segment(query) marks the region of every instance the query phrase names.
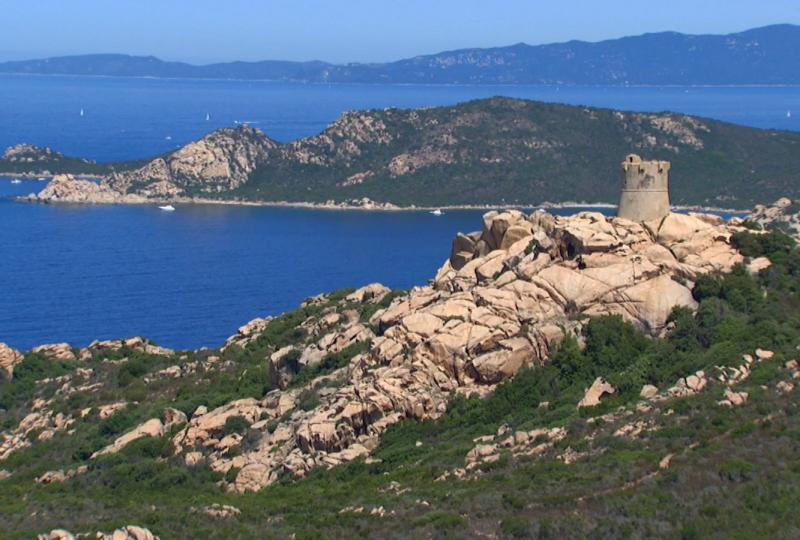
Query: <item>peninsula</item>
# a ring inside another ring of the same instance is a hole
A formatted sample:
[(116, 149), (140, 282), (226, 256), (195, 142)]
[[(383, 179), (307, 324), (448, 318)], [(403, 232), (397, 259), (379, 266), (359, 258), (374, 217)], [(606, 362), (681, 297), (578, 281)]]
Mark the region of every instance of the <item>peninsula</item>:
[(0, 161), (0, 172), (42, 174), (93, 174), (103, 181), (99, 184), (62, 177), (32, 200), (46, 202), (119, 203), (163, 203), (205, 201), (237, 203), (285, 203), (335, 206), (368, 200), (371, 207), (526, 205), (566, 201), (616, 204), (618, 200), (617, 156), (637, 153), (672, 162), (672, 203), (682, 205), (746, 208), (766, 198), (800, 195), (800, 133), (750, 128), (704, 118), (672, 113), (639, 113), (497, 97), (444, 107), (411, 110), (391, 109), (347, 112), (317, 135), (287, 143), (277, 142), (261, 131), (245, 125), (218, 130), (171, 153), (143, 162), (97, 164), (29, 147), (9, 149)]

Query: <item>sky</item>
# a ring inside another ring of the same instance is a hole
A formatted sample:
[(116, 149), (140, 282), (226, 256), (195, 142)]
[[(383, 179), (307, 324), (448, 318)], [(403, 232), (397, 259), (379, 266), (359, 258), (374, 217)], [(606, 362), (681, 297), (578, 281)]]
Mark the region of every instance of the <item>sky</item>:
[(800, 0), (383, 0), (0, 0), (0, 60), (24, 59), (88, 53), (123, 53), (198, 63), (237, 60), (324, 60), (334, 62), (382, 62), (459, 48), (501, 46), (521, 42), (540, 44), (578, 39), (594, 41), (643, 33), (672, 30), (688, 33), (727, 33), (775, 23), (800, 23)]

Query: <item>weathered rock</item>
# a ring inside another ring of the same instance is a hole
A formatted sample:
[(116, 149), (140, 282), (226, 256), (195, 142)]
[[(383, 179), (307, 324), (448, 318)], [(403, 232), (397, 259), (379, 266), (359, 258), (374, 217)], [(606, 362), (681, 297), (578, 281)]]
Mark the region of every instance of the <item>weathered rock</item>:
[(379, 303), (391, 290), (379, 283), (373, 283), (358, 289), (346, 297), (346, 300), (351, 302), (366, 303)]
[(51, 344), (34, 347), (31, 351), (33, 353), (39, 354), (46, 357), (51, 360), (69, 362), (77, 360), (77, 358), (71, 347), (68, 343), (59, 343), (57, 344)]
[(13, 378), (13, 371), (15, 366), (22, 362), (24, 358), (22, 354), (4, 343), (0, 343), (0, 379), (4, 379), (9, 380)]
[(658, 393), (658, 388), (652, 385), (648, 384), (643, 386), (640, 392), (640, 396), (643, 398), (648, 399), (655, 397)]
[(436, 333), (443, 325), (442, 320), (435, 316), (428, 313), (414, 313), (403, 318), (402, 323), (407, 330), (425, 337), (429, 337)]
[(647, 222), (646, 226), (656, 237), (660, 243), (672, 243), (691, 239), (694, 234), (700, 231), (710, 229), (711, 225), (705, 221), (689, 215), (674, 213), (670, 213), (659, 223), (657, 228), (655, 222)]
[[(229, 404), (202, 415), (197, 414), (173, 439), (177, 452), (187, 450), (186, 463), (206, 460), (214, 471), (240, 470), (227, 489), (238, 492), (259, 490), (286, 474), (303, 477), (316, 467), (330, 467), (363, 457), (378, 445), (380, 435), (390, 426), (407, 418), (431, 420), (444, 413), (453, 394), (485, 396), (500, 382), (514, 376), (522, 366), (546, 363), (552, 347), (566, 335), (581, 328), (580, 315), (620, 314), (646, 330), (661, 331), (674, 305), (695, 306), (690, 287), (698, 273), (729, 269), (743, 259), (729, 243), (736, 228), (699, 216), (671, 218), (645, 225), (592, 212), (559, 218), (539, 211), (527, 219), (520, 212), (488, 212), (480, 234), (461, 235), (454, 242), (453, 251), (430, 286), (417, 287), (371, 317), (377, 336), (359, 323), (358, 316), (327, 314), (303, 324), (308, 337), (297, 363), (306, 366), (358, 339), (372, 339), (367, 353), (357, 355), (331, 379), (322, 376), (306, 388), (269, 393), (263, 400)], [(491, 445), (537, 456), (553, 448), (553, 441), (566, 434), (527, 433), (518, 435), (508, 432)], [(223, 437), (220, 430), (230, 415), (245, 416), (253, 431), (264, 434), (256, 446), (233, 456), (225, 453), (239, 444), (240, 435)], [(708, 380), (700, 371), (681, 380), (664, 394), (687, 397), (705, 389)], [(594, 406), (615, 389), (601, 378), (590, 387), (580, 406)], [(299, 393), (313, 392), (319, 404), (310, 410), (297, 409)], [(634, 437), (652, 427), (632, 421), (621, 436)], [(566, 463), (582, 458), (580, 452), (564, 450), (557, 457)], [(476, 464), (499, 458), (499, 451), (480, 456), (476, 450)], [(658, 399), (658, 389), (644, 387), (643, 397)], [(360, 292), (349, 301), (369, 301)], [(308, 301), (318, 306), (325, 302), (324, 296)], [(287, 351), (276, 351), (275, 362), (283, 358)], [(690, 238), (681, 237), (682, 231), (692, 231)]]
[(599, 405), (603, 396), (616, 393), (616, 389), (602, 378), (598, 377), (586, 392), (584, 396), (578, 404), (578, 408), (589, 407)]
[(747, 269), (749, 273), (754, 274), (758, 274), (760, 271), (770, 267), (772, 264), (768, 258), (764, 257), (758, 257), (750, 261), (747, 265)]
[(110, 445), (94, 453), (91, 457), (95, 458), (103, 455), (116, 453), (132, 442), (144, 437), (157, 437), (165, 435), (165, 428), (160, 419), (155, 418), (147, 421), (119, 437)]
[(188, 419), (186, 414), (178, 409), (172, 408), (166, 408), (163, 412), (162, 417), (163, 415), (164, 426), (165, 430), (168, 430), (174, 426), (182, 425), (187, 423)]

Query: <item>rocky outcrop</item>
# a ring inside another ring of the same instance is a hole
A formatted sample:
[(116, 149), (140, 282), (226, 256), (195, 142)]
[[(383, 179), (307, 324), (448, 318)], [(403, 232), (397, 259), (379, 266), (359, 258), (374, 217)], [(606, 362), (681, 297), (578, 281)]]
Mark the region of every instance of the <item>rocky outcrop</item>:
[(23, 361), (24, 357), (21, 353), (4, 343), (0, 343), (0, 379), (11, 380), (13, 376), (14, 367)]
[[(640, 224), (591, 212), (566, 217), (510, 211), (486, 213), (482, 231), (456, 237), (451, 259), (444, 264), (430, 285), (416, 288), (373, 315), (370, 322), (378, 334), (374, 336), (354, 320), (342, 325), (341, 314), (328, 314), (306, 329), (315, 340), (302, 351), (288, 347), (275, 352), (269, 360), (279, 370), (285, 358), (312, 366), (326, 350), (339, 350), (356, 339), (370, 339), (368, 351), (354, 357), (346, 368), (299, 388), (269, 393), (263, 400), (239, 400), (194, 418), (172, 439), (177, 451), (189, 454), (193, 463), (205, 454), (216, 471), (239, 470), (229, 489), (241, 492), (260, 489), (287, 474), (303, 477), (316, 467), (331, 467), (369, 454), (387, 427), (408, 417), (422, 420), (440, 417), (454, 393), (484, 395), (525, 367), (546, 363), (550, 349), (568, 333), (578, 332), (586, 315), (617, 314), (655, 333), (663, 329), (671, 309), (677, 305), (695, 307), (690, 288), (698, 273), (729, 270), (743, 259), (728, 242), (737, 228), (720, 223), (711, 216), (669, 215), (662, 220)], [(223, 435), (222, 428), (230, 416), (244, 416), (259, 441), (230, 455), (228, 449), (239, 446), (242, 436)], [(301, 393), (315, 395), (319, 404), (308, 410), (296, 406)], [(352, 301), (370, 301), (369, 289), (353, 292)], [(596, 399), (614, 389), (598, 387)]]
[(56, 344), (48, 344), (35, 347), (31, 349), (31, 353), (39, 354), (51, 360), (66, 362), (71, 362), (78, 359), (69, 343), (58, 343)]
[(104, 455), (117, 453), (129, 444), (144, 437), (156, 437), (163, 436), (167, 430), (159, 418), (155, 418), (146, 421), (140, 425), (116, 439), (113, 443), (92, 454), (92, 459)]
[(14, 429), (0, 432), (0, 462), (15, 452), (30, 447), (33, 440), (43, 441), (51, 439), (56, 433), (67, 430), (76, 421), (70, 416), (66, 415), (62, 412), (56, 413), (50, 410), (37, 410), (26, 415)]
[(578, 404), (578, 408), (589, 407), (593, 407), (599, 405), (603, 397), (607, 395), (612, 395), (616, 393), (616, 389), (610, 384), (602, 378), (598, 377), (586, 391), (584, 396)]
[(783, 230), (797, 239), (800, 238), (800, 208), (790, 198), (782, 197), (770, 205), (756, 205), (754, 211), (747, 216), (746, 220), (759, 226), (764, 229), (778, 228)]
[[(129, 525), (116, 530), (110, 533), (97, 532), (96, 534), (92, 533), (86, 533), (77, 535), (77, 537), (84, 538), (95, 538), (99, 540), (159, 540), (159, 537), (154, 535), (150, 530), (139, 526)], [(76, 536), (69, 532), (63, 529), (55, 529), (47, 533), (38, 535), (37, 540), (75, 540)]]
[(30, 199), (34, 201), (43, 202), (109, 204), (127, 202), (142, 202), (142, 198), (138, 196), (125, 196), (104, 183), (87, 180), (78, 179), (69, 174), (55, 175), (45, 188), (37, 194), (31, 194)]
[(16, 163), (20, 162), (29, 163), (40, 161), (51, 161), (56, 159), (63, 158), (63, 155), (55, 151), (48, 147), (41, 147), (29, 144), (18, 144), (6, 148), (3, 154), (2, 159), (12, 163)]
[(148, 198), (164, 199), (187, 194), (208, 194), (234, 190), (245, 182), (259, 163), (265, 160), (278, 145), (258, 130), (243, 124), (236, 128), (226, 128), (215, 131), (196, 141), (191, 143), (164, 157), (159, 157), (138, 170), (113, 174), (107, 184), (116, 191), (124, 194), (135, 193)]

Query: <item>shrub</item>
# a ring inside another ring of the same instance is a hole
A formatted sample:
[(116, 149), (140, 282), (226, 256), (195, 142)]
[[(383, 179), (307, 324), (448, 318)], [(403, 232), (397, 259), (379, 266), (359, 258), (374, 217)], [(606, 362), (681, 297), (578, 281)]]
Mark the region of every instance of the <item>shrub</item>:
[(750, 463), (741, 459), (734, 459), (723, 464), (719, 469), (719, 475), (721, 479), (733, 482), (740, 482), (748, 480), (752, 477), (755, 467)]
[(235, 433), (243, 434), (250, 428), (250, 422), (242, 416), (229, 416), (226, 420), (221, 433), (226, 436)]
[(297, 405), (301, 410), (308, 411), (313, 409), (317, 407), (320, 403), (320, 399), (318, 393), (313, 389), (305, 390), (298, 396)]
[(525, 538), (529, 536), (529, 532), (530, 526), (527, 520), (519, 516), (510, 516), (502, 520), (501, 524), (501, 528), (504, 533), (514, 538)]

